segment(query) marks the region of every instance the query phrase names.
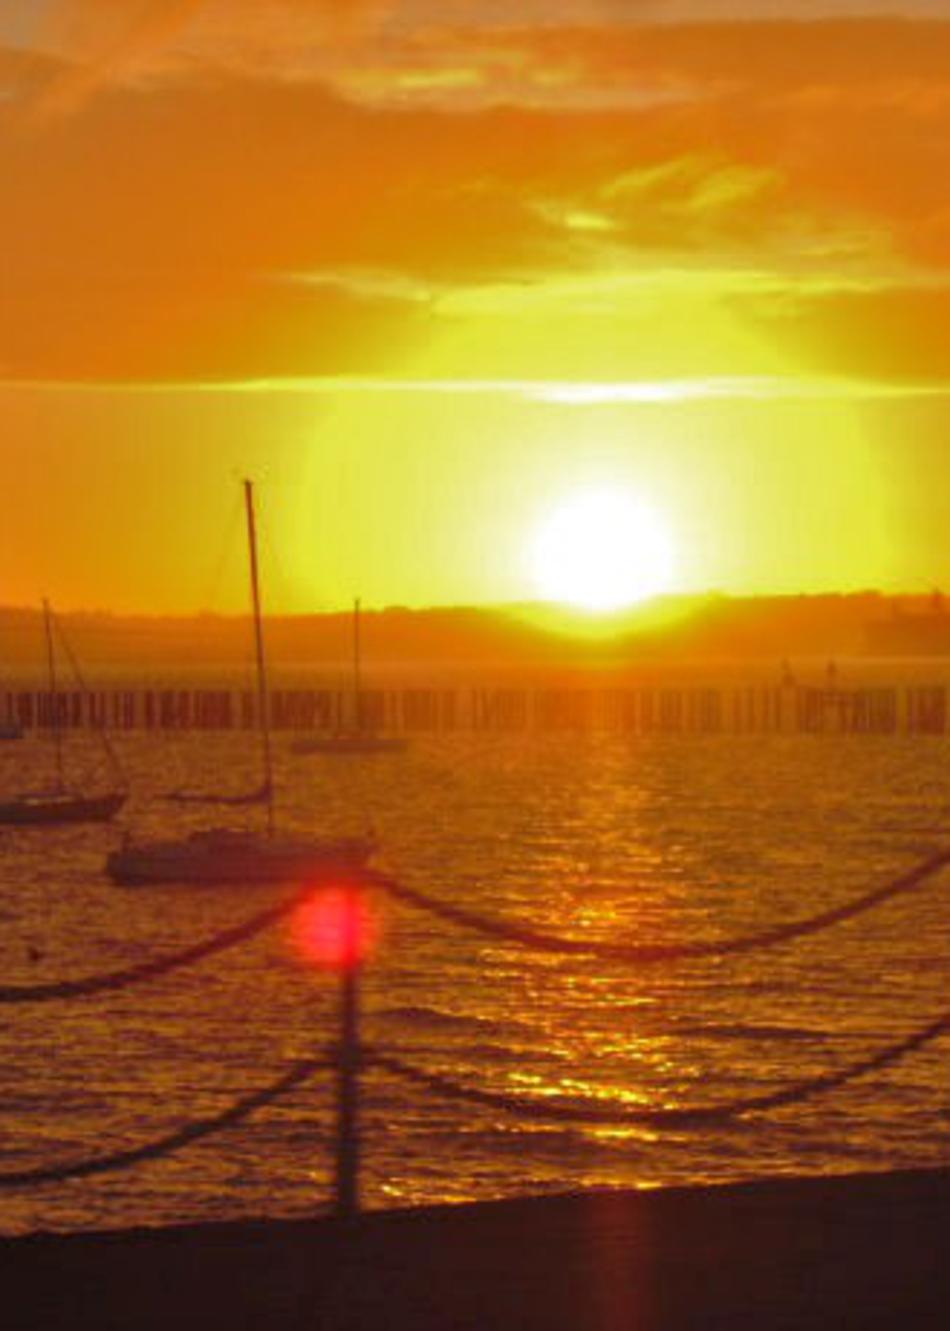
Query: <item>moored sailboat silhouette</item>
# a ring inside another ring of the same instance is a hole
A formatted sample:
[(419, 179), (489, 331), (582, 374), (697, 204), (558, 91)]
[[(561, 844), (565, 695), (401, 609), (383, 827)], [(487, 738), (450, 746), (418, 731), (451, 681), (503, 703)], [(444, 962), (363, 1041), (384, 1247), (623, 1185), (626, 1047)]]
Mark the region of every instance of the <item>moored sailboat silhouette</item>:
[(14, 717), (11, 698), (8, 693), (6, 703), (6, 717), (0, 721), (0, 741), (14, 741), (24, 738), (25, 732), (24, 726)]
[(404, 752), (408, 746), (408, 740), (401, 736), (383, 735), (366, 724), (361, 678), (360, 627), (360, 599), (354, 601), (352, 621), (353, 639), (353, 725), (348, 728), (341, 728), (328, 735), (309, 736), (296, 740), (291, 746), (291, 751), (298, 754), (327, 754), (347, 755)]
[[(184, 838), (138, 842), (129, 838), (107, 858), (106, 869), (111, 879), (120, 885), (263, 883), (316, 878), (364, 866), (375, 848), (373, 841), (360, 837), (341, 838), (277, 835), (275, 825), (273, 768), (259, 578), (256, 529), (252, 481), (244, 480), (244, 487), (257, 679), (258, 726), (261, 742), (262, 783), (254, 798), (221, 796), (212, 797), (217, 803), (253, 803), (261, 793), (266, 807), (266, 829), (264, 834), (244, 829), (216, 828), (194, 832)], [(194, 802), (208, 802), (209, 797), (199, 795)]]
[(0, 824), (30, 825), (104, 821), (111, 819), (125, 804), (127, 797), (124, 776), (115, 753), (104, 731), (98, 731), (99, 738), (116, 777), (117, 789), (96, 793), (81, 791), (67, 783), (63, 750), (63, 737), (57, 690), (56, 661), (53, 636), (54, 620), (49, 602), (44, 599), (43, 607), (47, 654), (49, 728), (52, 737), (55, 759), (54, 781), (50, 786), (17, 794), (0, 801)]

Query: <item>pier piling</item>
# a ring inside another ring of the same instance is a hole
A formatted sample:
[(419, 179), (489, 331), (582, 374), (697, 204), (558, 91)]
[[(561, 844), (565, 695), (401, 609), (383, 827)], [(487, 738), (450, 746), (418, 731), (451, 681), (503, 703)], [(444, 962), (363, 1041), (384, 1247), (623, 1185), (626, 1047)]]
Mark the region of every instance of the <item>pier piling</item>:
[[(368, 728), (420, 734), (462, 731), (516, 734), (529, 731), (629, 735), (901, 734), (936, 737), (950, 733), (947, 684), (843, 688), (837, 685), (753, 686), (647, 686), (482, 687), (454, 688), (417, 686), (362, 691), (359, 712)], [(0, 720), (28, 731), (45, 729), (54, 723), (62, 730), (107, 728), (119, 731), (208, 732), (256, 729), (260, 701), (246, 689), (125, 688), (87, 693), (8, 688), (1, 694)], [(325, 688), (274, 688), (267, 697), (273, 730), (306, 733), (345, 728), (349, 704), (340, 690)]]

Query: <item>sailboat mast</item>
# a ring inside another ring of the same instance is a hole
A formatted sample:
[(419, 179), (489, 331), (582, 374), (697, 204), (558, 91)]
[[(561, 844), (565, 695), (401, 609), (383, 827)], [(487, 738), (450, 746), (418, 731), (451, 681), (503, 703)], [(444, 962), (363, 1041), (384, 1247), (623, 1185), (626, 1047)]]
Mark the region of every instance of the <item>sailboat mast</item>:
[(50, 726), (54, 740), (57, 784), (56, 788), (60, 793), (64, 787), (64, 773), (61, 730), (59, 722), (57, 699), (57, 682), (50, 606), (48, 600), (44, 598), (42, 603), (43, 607), (47, 655), (48, 688)]
[(363, 730), (363, 712), (361, 696), (360, 649), (360, 599), (355, 597), (353, 614), (354, 692), (354, 721), (356, 730)]
[(272, 835), (274, 828), (274, 816), (270, 725), (259, 584), (257, 544), (252, 481), (244, 480), (244, 488), (249, 550), (253, 616), (254, 620), (259, 712), (265, 787), (267, 796), (267, 821), (268, 833)]

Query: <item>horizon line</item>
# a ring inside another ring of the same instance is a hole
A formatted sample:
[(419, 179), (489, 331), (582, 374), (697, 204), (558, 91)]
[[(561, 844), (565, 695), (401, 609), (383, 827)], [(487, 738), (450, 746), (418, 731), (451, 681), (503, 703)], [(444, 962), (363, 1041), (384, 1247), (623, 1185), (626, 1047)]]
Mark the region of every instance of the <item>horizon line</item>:
[[(632, 619), (663, 604), (676, 603), (877, 599), (882, 601), (925, 600), (946, 596), (950, 611), (950, 592), (935, 584), (924, 590), (891, 590), (875, 587), (788, 591), (731, 591), (720, 589), (696, 591), (670, 591), (624, 606), (607, 609), (592, 609), (567, 602), (539, 599), (525, 599), (485, 602), (450, 601), (411, 605), (396, 602), (372, 606), (361, 599), (360, 614), (377, 615), (385, 614), (472, 613), (517, 614), (534, 611), (566, 613), (594, 623)], [(57, 608), (58, 615), (110, 619), (189, 620), (244, 620), (252, 617), (251, 609), (219, 610), (207, 608), (171, 610), (124, 609), (88, 606), (77, 606), (69, 609)], [(270, 620), (300, 620), (350, 616), (353, 608), (352, 601), (334, 607), (305, 610), (265, 610), (263, 618)], [(43, 615), (42, 604), (38, 602), (0, 603), (0, 615)]]

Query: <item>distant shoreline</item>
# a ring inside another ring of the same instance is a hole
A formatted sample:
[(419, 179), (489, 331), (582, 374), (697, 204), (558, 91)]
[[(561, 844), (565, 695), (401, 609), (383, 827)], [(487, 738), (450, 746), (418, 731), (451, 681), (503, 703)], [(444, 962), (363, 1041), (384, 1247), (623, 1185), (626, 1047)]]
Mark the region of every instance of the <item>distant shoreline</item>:
[[(776, 669), (782, 661), (837, 658), (950, 661), (950, 613), (945, 613), (941, 595), (887, 597), (874, 591), (853, 594), (769, 597), (665, 597), (623, 613), (599, 616), (538, 605), (475, 607), (392, 608), (362, 611), (362, 637), (365, 662), (370, 669), (404, 671), (425, 663), (426, 669), (650, 670), (729, 662)], [(250, 627), (247, 615), (127, 615), (102, 612), (72, 612), (60, 616), (80, 659), (87, 668), (242, 668), (249, 658)], [(351, 611), (311, 615), (270, 615), (266, 620), (268, 655), (275, 670), (340, 670), (350, 658)], [(40, 609), (0, 607), (0, 676), (40, 667), (44, 658)]]

